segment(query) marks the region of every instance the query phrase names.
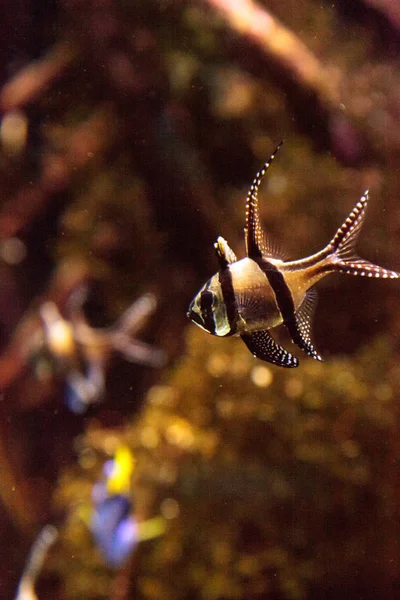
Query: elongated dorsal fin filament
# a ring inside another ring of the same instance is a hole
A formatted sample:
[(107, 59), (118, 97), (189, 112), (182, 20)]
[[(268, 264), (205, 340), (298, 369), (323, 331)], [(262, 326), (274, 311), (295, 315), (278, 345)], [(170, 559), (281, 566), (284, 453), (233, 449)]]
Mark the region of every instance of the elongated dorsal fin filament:
[(271, 245), (266, 242), (265, 234), (261, 225), (259, 213), (259, 204), (258, 193), (262, 180), (273, 161), (283, 143), (283, 140), (278, 146), (260, 171), (256, 175), (248, 192), (246, 204), (246, 214), (245, 237), (246, 249), (247, 255), (251, 258), (259, 258), (263, 257), (279, 258), (279, 256), (272, 256), (269, 249)]

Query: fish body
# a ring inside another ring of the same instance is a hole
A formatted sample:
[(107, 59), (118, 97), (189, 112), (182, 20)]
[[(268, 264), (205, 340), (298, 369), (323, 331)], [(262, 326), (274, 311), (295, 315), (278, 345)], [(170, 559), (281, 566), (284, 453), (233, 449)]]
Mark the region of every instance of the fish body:
[(254, 356), (282, 367), (298, 367), (298, 359), (271, 338), (269, 330), (283, 323), (287, 328), (294, 343), (316, 360), (322, 360), (311, 341), (311, 323), (316, 301), (316, 292), (313, 286), (326, 275), (336, 272), (367, 277), (396, 279), (400, 277), (398, 273), (373, 264), (358, 257), (355, 251), (355, 244), (364, 220), (368, 199), (368, 190), (364, 194), (326, 247), (318, 253), (303, 259), (292, 261), (284, 260), (269, 241), (261, 226), (258, 202), (258, 190), (262, 180), (280, 146), (254, 179), (247, 196), (245, 237), (247, 258), (239, 260), (222, 236), (214, 243), (220, 269), (200, 290), (189, 306), (188, 317), (197, 325), (209, 333), (222, 337), (240, 335)]
[[(274, 293), (265, 275), (256, 262), (249, 258), (245, 258), (229, 265), (229, 283), (232, 287), (234, 295), (234, 301), (229, 305), (230, 300), (224, 301), (223, 290), (229, 285), (219, 273), (212, 277), (200, 293), (199, 311), (208, 318), (208, 323), (203, 328), (210, 332), (214, 324), (215, 329), (214, 334), (220, 336), (235, 335), (260, 329), (273, 327), (280, 324), (281, 317)], [(207, 296), (201, 294), (209, 290), (216, 298), (212, 312), (207, 312), (206, 303)], [(228, 314), (229, 307), (233, 302), (237, 313), (234, 324)], [(194, 303), (193, 307), (196, 315), (196, 307)], [(198, 325), (203, 326), (199, 322), (195, 321)]]

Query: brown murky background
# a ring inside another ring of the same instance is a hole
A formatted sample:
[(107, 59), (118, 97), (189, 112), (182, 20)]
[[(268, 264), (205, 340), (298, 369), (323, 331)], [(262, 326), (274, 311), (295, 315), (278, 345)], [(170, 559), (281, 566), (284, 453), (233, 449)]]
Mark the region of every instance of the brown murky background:
[[(254, 174), (282, 138), (286, 141), (262, 188), (262, 215), (267, 228), (291, 258), (301, 258), (323, 247), (368, 186), (371, 192), (370, 208), (359, 246), (362, 257), (400, 271), (400, 13), (397, 0), (317, 1), (259, 0), (58, 0), (34, 4), (21, 1), (5, 7), (1, 28), (0, 229), (0, 388), (0, 522), (1, 598), (13, 598), (30, 547), (44, 522), (56, 523), (61, 537), (49, 554), (36, 591), (40, 600), (223, 600), (390, 599), (400, 593), (399, 367), (400, 283), (333, 277), (321, 283), (314, 330), (316, 343), (326, 361), (320, 365), (300, 354), (300, 368), (288, 372), (253, 359), (241, 341), (215, 339), (186, 322), (187, 303), (217, 267), (212, 244), (220, 233), (242, 258), (245, 194)], [(145, 292), (155, 293), (159, 305), (138, 337), (166, 351), (169, 363), (160, 371), (127, 362), (116, 352), (107, 362), (105, 399), (83, 415), (73, 415), (64, 403), (66, 371), (41, 355), (39, 310), (45, 301), (54, 301), (65, 317), (71, 292), (84, 283), (89, 287), (84, 313), (93, 328), (113, 324), (125, 309)], [(104, 565), (80, 515), (104, 462), (123, 441), (132, 448), (136, 462), (131, 492), (138, 520), (162, 514), (168, 525), (164, 537), (142, 543), (126, 566), (116, 573)], [(279, 332), (280, 340), (290, 346), (285, 332)]]

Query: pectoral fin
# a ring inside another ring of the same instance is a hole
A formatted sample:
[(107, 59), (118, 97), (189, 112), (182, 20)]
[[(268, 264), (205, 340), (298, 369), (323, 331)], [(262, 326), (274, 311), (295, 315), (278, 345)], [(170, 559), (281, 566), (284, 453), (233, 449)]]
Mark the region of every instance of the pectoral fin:
[(241, 335), (242, 339), (253, 355), (262, 360), (282, 367), (291, 368), (299, 366), (297, 358), (287, 351), (274, 340), (266, 330), (262, 331), (257, 331), (250, 334), (246, 333)]

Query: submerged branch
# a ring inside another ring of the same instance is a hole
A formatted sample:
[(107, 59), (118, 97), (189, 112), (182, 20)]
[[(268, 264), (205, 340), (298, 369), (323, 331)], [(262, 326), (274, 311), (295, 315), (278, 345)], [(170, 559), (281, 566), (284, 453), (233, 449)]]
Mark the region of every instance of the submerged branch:
[(400, 6), (397, 0), (364, 0), (364, 2), (383, 14), (395, 29), (398, 31), (400, 30)]
[(340, 101), (339, 87), (340, 83), (340, 72), (334, 68), (328, 69), (318, 60), (301, 40), (291, 31), (282, 24), (265, 9), (258, 6), (251, 0), (206, 0), (211, 6), (222, 11), (231, 27), (240, 34), (246, 36), (260, 47), (264, 53), (275, 60), (291, 73), (300, 83), (318, 96), (323, 104), (337, 108)]
[(43, 93), (63, 72), (71, 63), (77, 53), (69, 43), (64, 41), (59, 43), (47, 54), (42, 58), (29, 64), (18, 72), (7, 84), (5, 84), (0, 92), (0, 112), (2, 113), (24, 107), (27, 104), (36, 101)]
[(64, 144), (63, 148), (52, 152), (48, 150), (42, 161), (41, 173), (37, 182), (22, 184), (14, 196), (2, 204), (0, 212), (0, 240), (8, 239), (19, 234), (22, 229), (26, 228), (54, 197), (55, 193), (68, 189), (74, 176), (88, 164), (94, 156), (106, 152), (113, 142), (112, 125), (113, 114), (105, 107), (100, 107), (85, 121), (75, 126), (70, 132), (65, 131)]

